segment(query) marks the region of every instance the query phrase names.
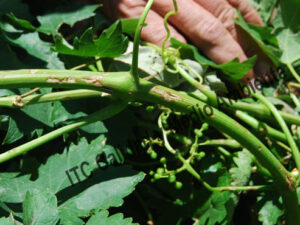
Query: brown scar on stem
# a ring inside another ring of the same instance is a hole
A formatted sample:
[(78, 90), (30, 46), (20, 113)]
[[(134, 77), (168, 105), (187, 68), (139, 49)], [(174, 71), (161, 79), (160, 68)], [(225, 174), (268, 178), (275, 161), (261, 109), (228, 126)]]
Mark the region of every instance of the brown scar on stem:
[(289, 189), (289, 190), (294, 191), (296, 190), (295, 180), (289, 175), (286, 175), (286, 182)]
[(101, 76), (88, 76), (90, 77), (86, 77), (82, 78), (83, 81), (90, 84), (93, 84), (98, 87), (103, 87), (103, 85), (102, 81), (101, 81), (103, 77)]
[(29, 69), (29, 73), (31, 74), (35, 74), (40, 70), (36, 69)]
[(154, 87), (150, 90), (157, 94), (161, 96), (161, 97), (167, 101), (178, 101), (182, 100), (180, 96), (179, 98), (179, 96), (168, 91), (165, 91), (157, 87)]
[(48, 77), (46, 81), (50, 83), (60, 84), (61, 83), (76, 83), (76, 79), (72, 77), (67, 77), (60, 79), (56, 77), (52, 76), (51, 76), (49, 77)]
[(262, 151), (263, 149), (260, 145), (258, 148), (258, 151)]

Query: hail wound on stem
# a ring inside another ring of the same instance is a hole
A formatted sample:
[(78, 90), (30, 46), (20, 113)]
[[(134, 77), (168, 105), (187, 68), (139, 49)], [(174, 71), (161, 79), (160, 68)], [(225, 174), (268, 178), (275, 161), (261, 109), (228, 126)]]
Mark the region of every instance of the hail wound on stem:
[(157, 94), (161, 96), (164, 100), (169, 101), (180, 101), (182, 100), (181, 97), (175, 94), (168, 91), (163, 90), (155, 86), (150, 90)]
[(76, 79), (72, 77), (67, 77), (60, 79), (54, 76), (51, 76), (46, 79), (46, 81), (50, 83), (60, 84), (63, 83), (76, 83)]

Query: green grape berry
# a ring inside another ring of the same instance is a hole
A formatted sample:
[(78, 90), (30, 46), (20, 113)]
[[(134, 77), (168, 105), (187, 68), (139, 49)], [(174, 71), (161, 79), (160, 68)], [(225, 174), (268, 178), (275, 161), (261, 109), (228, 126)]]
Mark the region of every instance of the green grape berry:
[(209, 126), (208, 123), (203, 123), (202, 128), (203, 132), (204, 131), (208, 130)]
[(152, 112), (155, 108), (154, 106), (147, 106), (146, 109), (148, 112)]
[(176, 182), (176, 176), (174, 174), (170, 174), (168, 177), (168, 181), (169, 183), (173, 183)]
[(157, 180), (158, 180), (162, 177), (160, 175), (156, 173), (155, 175), (154, 173), (154, 179)]
[(165, 164), (167, 161), (166, 157), (162, 157), (161, 159), (160, 157), (160, 162), (163, 164)]
[(156, 170), (157, 174), (162, 175), (163, 175), (165, 171), (164, 168), (157, 168), (157, 172)]
[(203, 135), (202, 131), (198, 130), (200, 129), (195, 129), (194, 131), (195, 135), (199, 137), (200, 139)]
[(152, 159), (156, 159), (158, 156), (156, 152), (155, 151), (151, 151), (150, 156)]
[(149, 175), (153, 176), (155, 173), (155, 172), (151, 170), (149, 173)]
[(205, 157), (206, 156), (205, 152), (199, 152), (199, 156), (201, 159)]
[(139, 107), (143, 105), (142, 103), (138, 102), (129, 102), (129, 104), (135, 107)]
[(180, 181), (176, 181), (175, 186), (176, 189), (180, 190), (181, 189), (183, 185)]

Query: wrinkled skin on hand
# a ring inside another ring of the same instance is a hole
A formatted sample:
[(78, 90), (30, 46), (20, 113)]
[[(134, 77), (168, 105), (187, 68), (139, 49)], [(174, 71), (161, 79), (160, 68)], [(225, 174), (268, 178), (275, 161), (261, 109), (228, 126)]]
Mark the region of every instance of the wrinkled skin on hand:
[[(237, 57), (242, 61), (255, 54), (259, 54), (259, 59), (255, 69), (256, 75), (264, 75), (268, 74), (270, 69), (269, 62), (257, 48), (248, 40), (246, 35), (235, 25), (233, 18), (237, 18), (235, 9), (239, 10), (247, 22), (258, 25), (263, 26), (263, 21), (247, 0), (177, 0), (179, 10), (178, 14), (174, 15), (169, 18), (169, 25), (171, 32), (171, 36), (183, 42), (190, 41), (196, 46), (208, 57), (217, 63), (225, 63)], [(147, 25), (142, 32), (142, 40), (160, 45), (166, 36), (166, 32), (163, 25), (164, 16), (174, 9), (172, 0), (156, 0), (146, 20)], [(102, 3), (105, 14), (112, 19), (123, 18), (131, 18), (140, 16), (146, 4), (146, 0), (93, 0), (93, 2)], [(247, 79), (254, 78), (254, 72), (252, 71), (247, 75)]]

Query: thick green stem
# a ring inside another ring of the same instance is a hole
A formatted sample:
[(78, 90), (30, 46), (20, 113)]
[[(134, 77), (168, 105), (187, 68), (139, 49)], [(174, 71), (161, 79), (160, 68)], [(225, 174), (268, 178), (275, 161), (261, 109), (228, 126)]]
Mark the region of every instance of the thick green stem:
[[(211, 108), (213, 113), (208, 115), (206, 109), (210, 107), (204, 103), (190, 96), (186, 93), (173, 90), (162, 86), (156, 85), (148, 81), (140, 80), (140, 85), (137, 90), (135, 82), (130, 73), (126, 72), (114, 73), (99, 73), (80, 71), (66, 71), (44, 70), (32, 72), (23, 70), (24, 71), (0, 72), (0, 88), (37, 87), (41, 87), (82, 88), (106, 91), (127, 101), (130, 100), (144, 101), (161, 105), (183, 113), (193, 113), (195, 108), (202, 115), (201, 119), (207, 122), (212, 126), (221, 131), (227, 134), (232, 138), (236, 140), (253, 154), (264, 167), (268, 169), (275, 181), (279, 192), (282, 194), (286, 209), (288, 224), (295, 224), (295, 221), (300, 221), (300, 213), (298, 209), (298, 201), (295, 184), (295, 180), (264, 144), (245, 128), (225, 114), (214, 108)], [(300, 121), (300, 117), (295, 118)], [(269, 112), (267, 107), (265, 111)]]
[(145, 21), (148, 14), (154, 2), (154, 0), (149, 0), (146, 5), (144, 10), (139, 20), (138, 25), (136, 30), (134, 39), (133, 52), (132, 63), (130, 72), (133, 77), (135, 81), (136, 86), (138, 87), (139, 83), (138, 67), (138, 63), (139, 47), (141, 35), (142, 30), (145, 25)]
[(64, 126), (65, 127), (60, 128), (40, 137), (8, 151), (4, 153), (0, 154), (0, 163), (6, 162), (7, 161), (40, 146), (66, 133), (70, 132), (84, 126), (97, 121), (101, 121), (110, 118), (114, 116), (123, 110), (127, 105), (127, 103), (121, 102), (115, 102), (108, 106), (95, 113), (92, 114), (72, 124)]
[(268, 101), (265, 97), (260, 94), (257, 93), (252, 95), (261, 101), (269, 108), (276, 119), (277, 120), (285, 135), (292, 151), (293, 158), (294, 158), (297, 169), (300, 171), (300, 155), (299, 150), (293, 138), (289, 129), (283, 119), (274, 105)]
[[(265, 120), (267, 119), (271, 120), (275, 120), (274, 119), (271, 112), (267, 107), (262, 104), (251, 104), (239, 101), (237, 101), (228, 106), (229, 105), (224, 104), (220, 105), (220, 108), (230, 112), (235, 112), (233, 111), (238, 110), (246, 112), (251, 114), (251, 116)], [(294, 124), (300, 126), (300, 117), (284, 112), (279, 111), (279, 113), (288, 124)]]
[(293, 64), (288, 63), (287, 66), (290, 71), (294, 77), (298, 82), (299, 84), (300, 82), (300, 77), (298, 73), (296, 71), (292, 65)]
[(222, 146), (229, 147), (235, 149), (241, 148), (241, 146), (236, 140), (228, 139), (218, 139), (214, 140), (209, 140), (203, 143), (199, 144), (200, 146), (204, 145), (213, 146)]
[(48, 102), (59, 101), (65, 101), (78, 99), (89, 98), (99, 98), (102, 96), (102, 92), (98, 91), (91, 90), (87, 90), (81, 89), (83, 90), (78, 90), (64, 91), (56, 92), (45, 94), (36, 94), (21, 98), (18, 95), (5, 97), (0, 98), (0, 107), (18, 108), (23, 107), (30, 104), (35, 104)]
[(281, 141), (286, 143), (287, 141), (285, 134), (271, 127), (267, 124), (259, 121), (257, 120), (253, 117), (241, 111), (237, 110), (235, 113), (236, 117), (240, 119), (258, 132), (268, 135), (273, 138)]
[(296, 83), (291, 83), (293, 82), (289, 83), (291, 86), (298, 88), (300, 88), (300, 84)]

